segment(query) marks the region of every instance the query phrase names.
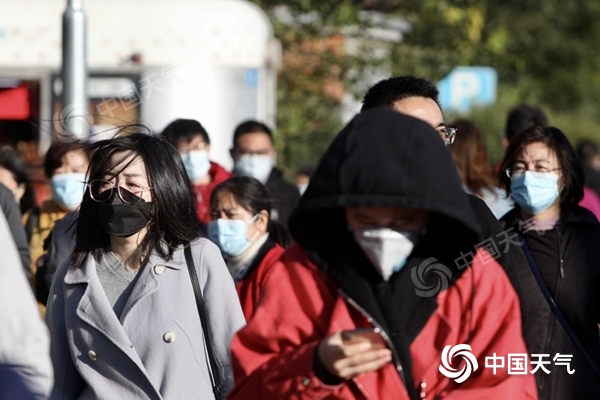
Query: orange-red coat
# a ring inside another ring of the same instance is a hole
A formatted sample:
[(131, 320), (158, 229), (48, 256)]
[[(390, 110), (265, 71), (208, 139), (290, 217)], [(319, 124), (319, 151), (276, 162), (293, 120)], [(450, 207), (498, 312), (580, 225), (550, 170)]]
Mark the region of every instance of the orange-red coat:
[(211, 161), (210, 164), (209, 174), (211, 177), (211, 182), (202, 185), (191, 186), (195, 197), (196, 208), (198, 220), (201, 224), (206, 225), (211, 220), (210, 205), (210, 198), (215, 187), (219, 184), (227, 180), (231, 177), (231, 174), (220, 165)]
[(260, 262), (250, 274), (242, 280), (236, 283), (236, 288), (240, 301), (244, 315), (247, 321), (249, 321), (254, 311), (257, 302), (260, 296), (262, 287), (266, 281), (275, 264), (283, 254), (285, 251), (280, 245), (276, 244), (273, 248), (268, 251)]
[[(392, 362), (378, 371), (364, 374), (337, 386), (325, 386), (315, 375), (313, 369), (313, 356), (320, 340), (339, 330), (370, 326), (369, 320), (349, 302), (342, 293), (326, 282), (320, 270), (311, 262), (302, 248), (296, 244), (271, 269), (253, 316), (246, 327), (239, 331), (232, 342), (232, 362), (234, 371), (235, 385), (228, 398), (232, 400), (245, 399), (322, 399), (326, 398), (382, 400), (386, 399), (409, 400), (408, 394)], [(498, 369), (495, 375), (491, 368), (485, 368), (485, 356), (506, 356), (510, 353), (527, 353), (521, 333), (521, 321), (518, 299), (504, 271), (494, 260), (482, 265), (479, 257), (475, 257), (473, 264), (455, 283), (437, 297), (437, 308), (410, 346), (413, 378), (424, 399), (432, 399), (445, 389), (442, 399), (537, 399), (534, 375), (509, 375), (506, 368)], [(442, 351), (445, 346), (466, 343), (469, 332), (469, 322), (473, 329), (469, 343), (480, 367), (462, 384), (455, 384), (439, 372)], [(476, 289), (470, 307), (472, 288)]]

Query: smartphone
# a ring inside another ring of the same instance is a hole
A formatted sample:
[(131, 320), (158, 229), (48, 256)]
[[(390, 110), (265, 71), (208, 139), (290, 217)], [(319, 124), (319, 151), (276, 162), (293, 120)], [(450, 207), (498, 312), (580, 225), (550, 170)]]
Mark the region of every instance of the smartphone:
[(352, 330), (345, 330), (341, 332), (342, 339), (345, 344), (350, 344), (363, 342), (367, 341), (372, 343), (373, 349), (380, 349), (387, 348), (387, 343), (383, 337), (380, 329), (376, 327), (371, 327), (367, 328), (360, 328)]

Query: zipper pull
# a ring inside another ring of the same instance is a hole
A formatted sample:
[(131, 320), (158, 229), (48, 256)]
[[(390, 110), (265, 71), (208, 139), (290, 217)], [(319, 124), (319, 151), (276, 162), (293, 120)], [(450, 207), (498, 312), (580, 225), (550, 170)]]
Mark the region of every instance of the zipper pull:
[(564, 262), (562, 258), (560, 260), (560, 269), (561, 277), (564, 278), (564, 270), (563, 265), (564, 267)]

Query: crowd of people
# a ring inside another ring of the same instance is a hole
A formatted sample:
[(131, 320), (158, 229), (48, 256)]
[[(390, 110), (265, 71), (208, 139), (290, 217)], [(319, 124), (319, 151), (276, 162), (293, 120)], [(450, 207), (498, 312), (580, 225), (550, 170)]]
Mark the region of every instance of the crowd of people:
[[(3, 266), (0, 270), (0, 324), (0, 398), (103, 399), (285, 399), (587, 399), (600, 397), (600, 156), (594, 141), (582, 141), (575, 150), (561, 129), (551, 126), (541, 109), (523, 104), (510, 111), (502, 140), (505, 150), (502, 160), (490, 166), (482, 134), (472, 120), (445, 121), (435, 85), (422, 77), (402, 76), (381, 80), (366, 92), (361, 110), (332, 141), (317, 166), (298, 169), (295, 183), (288, 182), (277, 165), (273, 134), (266, 124), (253, 120), (241, 122), (233, 133), (231, 173), (210, 158), (210, 135), (198, 120), (176, 119), (157, 135), (141, 125), (124, 126), (111, 138), (88, 144), (53, 142), (42, 163), (52, 195), (38, 206), (27, 166), (10, 147), (0, 148), (0, 225)], [(516, 374), (509, 368), (488, 368), (489, 359), (517, 354), (529, 356)], [(442, 359), (449, 345), (468, 349), (471, 358), (452, 358), (453, 373), (442, 373)]]

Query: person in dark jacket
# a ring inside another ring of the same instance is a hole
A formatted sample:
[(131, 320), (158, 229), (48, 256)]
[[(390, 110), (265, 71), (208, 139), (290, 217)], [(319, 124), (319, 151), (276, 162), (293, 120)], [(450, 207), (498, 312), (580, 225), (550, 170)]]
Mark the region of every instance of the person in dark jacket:
[[(554, 361), (546, 366), (549, 372), (537, 371), (536, 376), (540, 399), (585, 399), (600, 398), (600, 376), (593, 371), (600, 366), (600, 348), (598, 324), (600, 320), (600, 225), (591, 212), (577, 205), (583, 196), (584, 175), (582, 167), (566, 137), (559, 129), (552, 127), (538, 127), (523, 132), (512, 139), (501, 164), (503, 173), (498, 177), (518, 205), (501, 219), (505, 227), (518, 234), (523, 241), (521, 257), (526, 260), (525, 265), (519, 272), (525, 293), (531, 301), (526, 302), (523, 310), (532, 324), (532, 336), (525, 338), (530, 355), (546, 355), (544, 361)], [(567, 328), (552, 311), (553, 302), (566, 322)], [(566, 330), (573, 330), (573, 338)], [(581, 351), (576, 342), (582, 343)]]
[(30, 252), (25, 229), (22, 223), (22, 219), (18, 205), (15, 200), (13, 192), (0, 183), (0, 208), (3, 212), (5, 216), (12, 235), (18, 250), (22, 264), (23, 269), (28, 279), (31, 279), (32, 272), (30, 267), (31, 261)]
[(273, 203), (272, 207), (271, 218), (287, 228), (289, 217), (299, 201), (300, 195), (296, 186), (286, 181), (281, 170), (276, 167), (276, 152), (273, 142), (273, 136), (271, 130), (263, 123), (251, 119), (238, 125), (234, 131), (233, 142), (233, 147), (230, 152), (235, 164), (234, 169), (234, 174), (240, 176), (248, 176), (256, 179), (264, 184)]
[(234, 280), (244, 315), (246, 320), (250, 320), (261, 292), (263, 283), (269, 276), (273, 266), (284, 252), (284, 248), (288, 247), (291, 241), (288, 232), (278, 223), (270, 219), (271, 209), (271, 202), (265, 187), (254, 178), (240, 176), (231, 178), (215, 188), (211, 197), (211, 212), (212, 220), (208, 225), (208, 236), (220, 249), (225, 259), (228, 269)]
[(4, 146), (0, 148), (0, 182), (12, 191), (16, 200), (20, 207), (21, 214), (24, 215), (36, 206), (35, 195), (35, 190), (29, 174), (26, 162), (10, 147)]
[[(235, 384), (229, 399), (331, 398), (342, 399), (401, 400), (445, 397), (459, 399), (534, 399), (536, 394), (532, 375), (509, 375), (506, 370), (494, 372), (483, 367), (487, 355), (526, 351), (521, 332), (518, 299), (501, 267), (494, 260), (484, 265), (478, 255), (469, 268), (458, 268), (453, 262), (459, 253), (473, 247), (479, 238), (476, 220), (449, 154), (433, 129), (421, 120), (383, 109), (361, 112), (337, 136), (323, 156), (298, 207), (290, 219), (290, 230), (296, 242), (284, 254), (264, 286), (253, 317), (231, 342)], [(480, 367), (458, 385), (439, 372), (443, 348), (465, 343)], [(369, 340), (353, 343), (343, 340), (355, 328), (376, 328), (382, 342)], [(430, 292), (419, 291), (430, 284)], [(486, 256), (486, 251), (480, 248), (479, 255)], [(381, 349), (374, 343), (385, 343)]]
[[(425, 79), (412, 76), (400, 76), (383, 80), (377, 83), (367, 91), (363, 100), (362, 111), (378, 107), (383, 107), (406, 114), (425, 121), (436, 130), (446, 145), (451, 145), (457, 132), (453, 129), (446, 126), (438, 99), (439, 91), (433, 83)], [(506, 246), (502, 242), (506, 240), (500, 224), (483, 200), (474, 195), (468, 195), (468, 199), (475, 213), (480, 234), (479, 245), (487, 248), (495, 259), (502, 265), (521, 301), (525, 301), (516, 268), (513, 260), (518, 249)], [(524, 319), (523, 324), (524, 334), (528, 336), (528, 323)], [(431, 161), (423, 159), (423, 163)]]

